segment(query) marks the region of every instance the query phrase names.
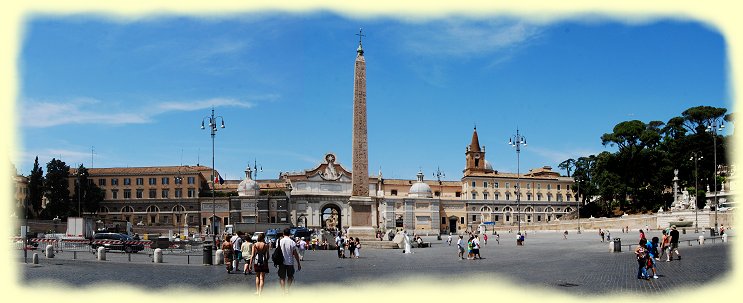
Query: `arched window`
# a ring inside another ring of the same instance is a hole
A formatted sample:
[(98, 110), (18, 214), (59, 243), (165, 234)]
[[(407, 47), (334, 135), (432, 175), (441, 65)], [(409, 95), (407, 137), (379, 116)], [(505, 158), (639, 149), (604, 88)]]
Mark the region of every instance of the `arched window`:
[(504, 207), (503, 211), (506, 212), (511, 212), (513, 211), (511, 207), (509, 206), (505, 206), (507, 207)]
[(134, 209), (130, 206), (126, 206), (121, 209), (122, 214), (123, 213), (129, 213), (134, 212)]
[(109, 211), (109, 209), (107, 207), (103, 206), (102, 206), (98, 209), (98, 213), (108, 213)]
[(185, 207), (179, 204), (173, 207), (172, 212), (176, 213), (180, 213), (185, 212)]
[(154, 205), (149, 205), (146, 211), (147, 215), (148, 223), (152, 225), (153, 224), (159, 223), (159, 211), (160, 211), (158, 207)]
[(545, 212), (550, 213), (554, 212), (554, 209), (551, 207), (547, 207), (545, 210)]
[(491, 212), (491, 211), (490, 207), (486, 206), (484, 206), (479, 210), (482, 212), (487, 212), (487, 213)]
[(524, 211), (525, 212), (532, 212), (535, 210), (530, 206), (529, 206), (525, 208)]
[(571, 212), (574, 210), (570, 207), (566, 207), (564, 211), (567, 213)]

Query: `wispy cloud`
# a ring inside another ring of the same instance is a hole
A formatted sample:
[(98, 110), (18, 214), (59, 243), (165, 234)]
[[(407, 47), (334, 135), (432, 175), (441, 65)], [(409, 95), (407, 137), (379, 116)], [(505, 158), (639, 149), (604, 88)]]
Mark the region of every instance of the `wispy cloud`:
[[(33, 163), (35, 157), (39, 156), (40, 166), (45, 168), (46, 162), (50, 161), (53, 158), (63, 160), (69, 167), (76, 167), (77, 163), (82, 163), (87, 166), (91, 166), (88, 162), (91, 158), (90, 151), (83, 151), (67, 149), (53, 148), (47, 149), (22, 151), (19, 153), (21, 158), (19, 163)], [(96, 159), (103, 157), (97, 154), (96, 154)], [(29, 173), (24, 171), (24, 174)]]
[(568, 150), (567, 151), (563, 150), (547, 149), (538, 147), (530, 146), (528, 150), (529, 151), (534, 153), (555, 163), (559, 163), (566, 160), (571, 158), (574, 159), (585, 156), (598, 154), (602, 151), (584, 149)]
[(478, 55), (509, 49), (529, 42), (538, 37), (542, 31), (537, 26), (521, 22), (500, 22), (474, 21), (454, 19), (449, 19), (413, 28), (406, 34), (403, 44), (407, 50), (417, 54), (426, 55), (465, 56)]
[[(104, 102), (100, 100), (89, 98), (79, 98), (68, 101), (57, 102), (28, 100), (22, 104), (22, 113), (25, 127), (41, 128), (72, 124), (88, 124), (111, 125), (153, 123), (155, 116), (168, 112), (179, 111), (195, 111), (212, 107), (223, 107), (252, 108), (255, 104), (254, 102), (229, 98), (214, 98), (192, 101), (172, 101), (149, 104), (145, 107), (137, 108), (127, 108), (127, 112), (123, 113), (117, 109), (114, 102)], [(250, 98), (255, 101), (272, 100), (279, 98), (274, 93)]]

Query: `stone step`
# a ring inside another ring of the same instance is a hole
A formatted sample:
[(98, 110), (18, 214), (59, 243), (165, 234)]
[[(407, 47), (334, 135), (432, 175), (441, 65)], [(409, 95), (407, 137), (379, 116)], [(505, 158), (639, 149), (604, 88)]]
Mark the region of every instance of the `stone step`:
[(372, 239), (370, 240), (366, 240), (360, 239), (362, 247), (362, 249), (365, 248), (389, 249), (395, 249), (399, 248), (397, 244), (395, 242), (389, 241), (381, 241)]

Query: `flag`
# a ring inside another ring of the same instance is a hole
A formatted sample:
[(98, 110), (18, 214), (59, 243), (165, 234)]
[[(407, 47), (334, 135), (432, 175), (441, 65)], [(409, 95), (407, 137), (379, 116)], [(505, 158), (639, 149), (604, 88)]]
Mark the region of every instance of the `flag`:
[(225, 184), (224, 183), (224, 179), (220, 176), (216, 176), (214, 179), (214, 182), (215, 184), (218, 183), (221, 185)]

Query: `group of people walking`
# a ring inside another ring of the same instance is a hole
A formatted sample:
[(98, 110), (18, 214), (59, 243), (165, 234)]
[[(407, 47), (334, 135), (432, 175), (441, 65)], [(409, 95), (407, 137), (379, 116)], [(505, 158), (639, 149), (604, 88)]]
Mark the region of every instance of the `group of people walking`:
[[(462, 259), (466, 258), (464, 257), (465, 249), (467, 253), (467, 259), (471, 260), (478, 259), (483, 259), (480, 254), (480, 250), (481, 246), (478, 234), (468, 233), (468, 239), (466, 243), (463, 241), (464, 237), (463, 235), (459, 235), (457, 242), (458, 258)], [(450, 246), (451, 240), (451, 234), (447, 240)]]
[[(264, 287), (265, 275), (270, 272), (269, 267), (269, 257), (270, 245), (265, 242), (265, 235), (260, 232), (254, 244), (247, 235), (239, 232), (235, 235), (226, 235), (224, 240), (221, 245), (224, 255), (225, 266), (228, 274), (234, 271), (239, 271), (239, 260), (243, 259), (245, 263), (243, 269), (244, 276), (255, 273), (256, 295), (261, 295)], [(283, 237), (278, 241), (277, 246), (270, 258), (274, 263), (274, 267), (278, 268), (278, 274), (282, 291), (286, 294), (294, 279), (294, 264), (296, 263), (298, 272), (301, 268), (300, 262), (303, 258), (307, 245), (303, 238), (295, 240), (290, 237), (290, 231), (288, 228), (283, 230)]]
[(346, 258), (346, 250), (349, 254), (348, 258), (359, 258), (360, 256), (361, 243), (358, 237), (354, 238), (352, 237), (348, 237), (344, 234), (338, 233), (335, 238), (335, 243), (337, 248), (338, 258)]
[(656, 261), (660, 261), (665, 254), (666, 257), (665, 262), (672, 262), (674, 253), (679, 260), (681, 260), (681, 256), (678, 250), (679, 233), (674, 224), (670, 230), (662, 230), (662, 240), (655, 236), (650, 240), (647, 239), (643, 230), (639, 230), (640, 235), (639, 246), (634, 250), (638, 264), (637, 278), (647, 280), (651, 278), (658, 279)]

